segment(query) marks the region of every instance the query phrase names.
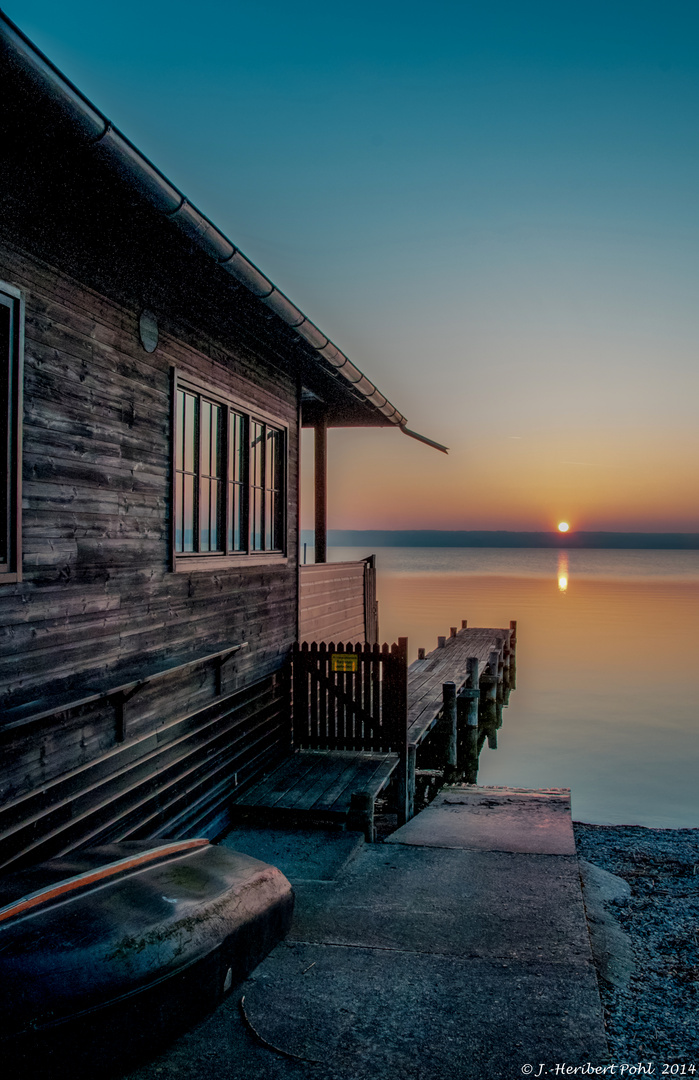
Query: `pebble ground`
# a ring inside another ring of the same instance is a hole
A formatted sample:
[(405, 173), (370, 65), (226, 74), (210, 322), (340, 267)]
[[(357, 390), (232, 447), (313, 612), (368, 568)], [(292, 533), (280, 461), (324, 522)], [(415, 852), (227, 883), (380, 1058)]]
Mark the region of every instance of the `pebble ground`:
[(630, 940), (637, 965), (627, 990), (616, 989), (600, 978), (600, 990), (604, 1009), (612, 1062), (653, 1063), (656, 1076), (663, 1076), (663, 1065), (680, 1066), (664, 1075), (699, 1076), (699, 829), (658, 830), (635, 826), (612, 827), (573, 823), (579, 856), (626, 880), (632, 888), (632, 898), (610, 904), (608, 908)]

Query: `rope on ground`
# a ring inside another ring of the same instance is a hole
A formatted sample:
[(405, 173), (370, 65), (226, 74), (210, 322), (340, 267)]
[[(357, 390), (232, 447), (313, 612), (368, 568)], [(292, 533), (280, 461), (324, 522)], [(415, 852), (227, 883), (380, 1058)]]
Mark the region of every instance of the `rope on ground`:
[(320, 1065), (320, 1060), (302, 1056), (278, 1047), (271, 1043), (258, 1032), (253, 1025), (245, 1009), (245, 995), (243, 995), (239, 1002), (239, 1007), (245, 1024), (257, 1040), (266, 1048), (288, 1058)]

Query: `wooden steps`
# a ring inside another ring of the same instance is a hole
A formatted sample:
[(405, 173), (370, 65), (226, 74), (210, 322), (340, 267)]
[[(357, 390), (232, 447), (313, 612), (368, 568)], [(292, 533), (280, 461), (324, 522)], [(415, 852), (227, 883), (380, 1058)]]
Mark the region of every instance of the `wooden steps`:
[(399, 754), (391, 753), (338, 750), (297, 750), (261, 780), (232, 799), (237, 816), (249, 812), (258, 817), (292, 820), (299, 817), (353, 825), (373, 835), (373, 808), (376, 798), (387, 785), (399, 765)]

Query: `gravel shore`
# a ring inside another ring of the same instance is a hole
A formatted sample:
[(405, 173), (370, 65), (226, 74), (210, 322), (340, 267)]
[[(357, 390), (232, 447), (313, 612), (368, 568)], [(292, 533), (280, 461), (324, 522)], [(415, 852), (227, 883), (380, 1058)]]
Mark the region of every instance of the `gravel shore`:
[(668, 1075), (696, 1075), (689, 1070), (683, 1072), (681, 1065), (694, 1065), (699, 1073), (699, 1036), (697, 1032), (697, 1009), (699, 997), (699, 829), (664, 830), (632, 826), (612, 827), (573, 823), (579, 857), (625, 880), (631, 887), (631, 897), (609, 902), (606, 907), (628, 939), (635, 966), (626, 986), (610, 984), (603, 976), (599, 980), (612, 1062), (654, 1063), (656, 1075), (662, 1076), (664, 1063), (680, 1065), (680, 1071)]

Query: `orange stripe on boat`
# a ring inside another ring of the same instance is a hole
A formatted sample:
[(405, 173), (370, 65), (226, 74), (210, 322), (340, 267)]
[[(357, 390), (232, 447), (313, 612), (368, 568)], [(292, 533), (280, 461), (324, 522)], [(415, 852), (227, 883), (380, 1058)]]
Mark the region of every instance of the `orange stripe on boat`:
[(40, 905), (58, 897), (66, 895), (84, 886), (105, 880), (125, 870), (140, 868), (156, 861), (164, 856), (192, 851), (208, 845), (209, 841), (205, 839), (194, 839), (164, 845), (98, 868), (70, 878), (26, 896), (15, 902), (0, 909), (0, 923), (16, 915), (25, 913)]

